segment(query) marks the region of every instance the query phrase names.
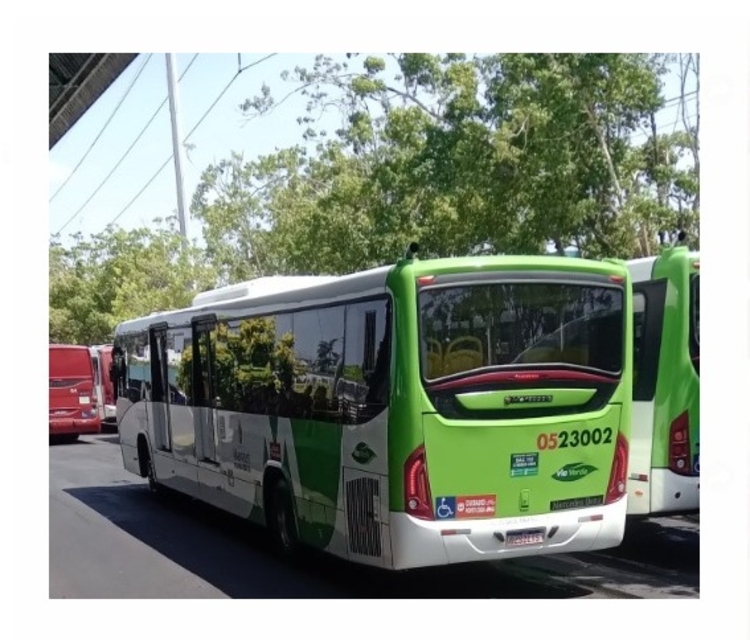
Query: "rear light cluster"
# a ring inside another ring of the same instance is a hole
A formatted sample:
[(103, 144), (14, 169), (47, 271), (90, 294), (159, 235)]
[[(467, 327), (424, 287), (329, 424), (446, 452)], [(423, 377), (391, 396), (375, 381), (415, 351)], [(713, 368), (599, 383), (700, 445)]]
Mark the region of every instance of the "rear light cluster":
[(688, 412), (686, 410), (676, 418), (672, 423), (670, 427), (669, 446), (669, 469), (675, 473), (682, 475), (691, 475), (690, 454), (691, 449), (690, 445), (689, 422)]
[(605, 504), (610, 504), (622, 498), (626, 492), (626, 477), (628, 462), (628, 445), (627, 441), (622, 434), (618, 433), (615, 450), (605, 502)]
[(426, 520), (434, 520), (434, 514), (431, 499), (424, 446), (420, 446), (412, 453), (406, 461), (404, 468), (405, 506), (406, 513), (414, 517)]

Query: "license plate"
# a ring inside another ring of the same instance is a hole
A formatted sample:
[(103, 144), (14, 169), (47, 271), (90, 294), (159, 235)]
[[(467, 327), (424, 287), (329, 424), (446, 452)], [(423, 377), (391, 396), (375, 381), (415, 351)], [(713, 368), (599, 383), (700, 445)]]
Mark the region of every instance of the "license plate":
[(89, 404), (90, 402), (90, 397), (88, 396), (79, 396), (79, 404), (83, 405), (85, 404)]
[(540, 544), (544, 542), (545, 533), (545, 529), (532, 529), (508, 532), (506, 536), (506, 546), (522, 546)]

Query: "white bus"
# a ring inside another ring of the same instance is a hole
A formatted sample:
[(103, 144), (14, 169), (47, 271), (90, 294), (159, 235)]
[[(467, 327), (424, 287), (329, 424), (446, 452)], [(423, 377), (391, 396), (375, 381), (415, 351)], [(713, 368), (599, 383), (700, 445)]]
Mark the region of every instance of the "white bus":
[[(151, 488), (169, 487), (269, 528), (279, 549), (288, 554), (301, 542), (354, 562), (395, 569), (607, 548), (621, 543), (625, 524), (625, 489), (631, 402), (632, 296), (627, 271), (622, 264), (545, 256), (487, 256), (418, 261), (406, 259), (397, 264), (340, 277), (264, 278), (195, 296), (192, 307), (123, 322), (115, 332), (118, 430), (125, 469), (148, 479)], [(559, 335), (548, 349), (544, 336), (579, 318), (574, 344)]]

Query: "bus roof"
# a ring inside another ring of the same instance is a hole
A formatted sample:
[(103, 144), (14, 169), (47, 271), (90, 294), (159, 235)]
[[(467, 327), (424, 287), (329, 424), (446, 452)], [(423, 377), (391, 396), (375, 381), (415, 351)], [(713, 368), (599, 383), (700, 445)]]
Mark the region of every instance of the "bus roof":
[(656, 260), (655, 256), (650, 257), (641, 258), (628, 261), (628, 268), (634, 282), (638, 282), (650, 280), (653, 270), (653, 266)]
[(259, 314), (268, 313), (279, 307), (292, 309), (312, 304), (326, 304), (358, 296), (376, 295), (385, 292), (385, 280), (393, 266), (389, 265), (368, 270), (340, 276), (271, 276), (248, 281), (197, 294), (194, 298), (192, 306), (183, 309), (154, 313), (148, 316), (123, 322), (116, 329), (116, 333), (140, 331), (154, 324), (165, 322), (173, 324), (188, 324), (193, 317), (201, 315), (201, 311), (219, 313), (247, 309)]
[(626, 273), (624, 261), (613, 259), (595, 260), (573, 257), (546, 254), (544, 255), (488, 255), (468, 257), (455, 257), (420, 260), (412, 263), (414, 271), (420, 275), (452, 271), (470, 271), (477, 268), (486, 268), (543, 269), (567, 271), (583, 271), (591, 273), (597, 273), (618, 275)]
[(687, 261), (700, 259), (700, 251), (692, 251), (682, 245), (677, 247), (671, 247), (663, 251), (660, 255), (634, 259), (627, 261), (627, 265), (634, 282), (639, 282), (651, 280), (654, 267), (657, 260), (667, 260), (678, 259)]
[(73, 350), (83, 350), (88, 351), (89, 347), (85, 345), (60, 344), (55, 343), (49, 343), (49, 349), (57, 349), (64, 350), (62, 349)]
[(218, 288), (197, 294), (192, 301), (192, 307), (197, 307), (213, 303), (236, 299), (248, 299), (259, 298), (274, 293), (296, 290), (336, 280), (338, 276), (285, 276), (275, 275), (262, 277)]

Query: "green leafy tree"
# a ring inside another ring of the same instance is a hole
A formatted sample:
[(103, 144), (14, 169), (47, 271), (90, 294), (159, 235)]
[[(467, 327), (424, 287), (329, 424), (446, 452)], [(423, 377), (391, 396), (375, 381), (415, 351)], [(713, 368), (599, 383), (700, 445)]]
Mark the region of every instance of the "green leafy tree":
[(116, 323), (158, 311), (189, 306), (196, 291), (211, 288), (215, 282), (215, 273), (196, 246), (183, 247), (174, 219), (167, 220), (155, 219), (153, 227), (126, 231), (112, 226), (86, 240), (79, 234), (73, 235), (70, 248), (63, 247), (56, 236), (50, 243), (50, 341), (89, 344), (111, 341)]

